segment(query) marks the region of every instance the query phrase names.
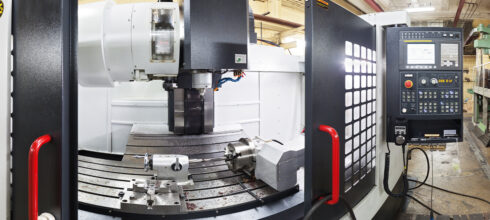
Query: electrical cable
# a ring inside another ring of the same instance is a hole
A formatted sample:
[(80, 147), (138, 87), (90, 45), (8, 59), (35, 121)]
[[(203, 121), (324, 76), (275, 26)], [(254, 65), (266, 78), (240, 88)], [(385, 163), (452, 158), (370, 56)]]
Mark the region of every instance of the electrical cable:
[(425, 183), (421, 184), (423, 183), (422, 182), (415, 180), (408, 180), (410, 181), (418, 183), (444, 192), (453, 194), (465, 197), (470, 198), (484, 202), (488, 204), (490, 204), (490, 201), (478, 197), (465, 194), (452, 191), (445, 189), (432, 185)]
[(230, 77), (223, 78), (219, 80), (215, 89), (216, 92), (219, 88), (221, 88), (223, 84), (230, 81), (231, 82), (239, 82), (245, 75), (246, 74), (242, 71), (241, 70), (239, 75), (238, 75), (234, 73), (234, 76), (238, 76), (236, 77), (238, 78), (234, 79)]
[[(412, 199), (424, 207), (431, 211), (431, 219), (434, 219), (433, 214), (434, 213), (440, 215), (440, 213), (436, 211), (432, 208), (433, 202), (433, 189), (435, 189), (448, 193), (477, 200), (490, 204), (490, 201), (478, 197), (465, 194), (452, 191), (438, 187), (433, 185), (434, 178), (433, 171), (432, 174), (432, 185), (427, 183), (426, 182), (427, 179), (430, 172), (430, 164), (432, 161), (432, 167), (434, 167), (433, 153), (432, 155), (431, 153), (432, 159), (430, 162), (427, 154), (424, 149), (418, 148), (413, 148), (409, 150), (409, 153), (414, 150), (419, 150), (423, 152), (426, 159), (427, 167), (427, 172), (426, 177), (424, 181), (412, 180), (407, 180), (412, 182), (419, 183), (419, 185), (415, 187), (408, 189), (411, 190), (418, 188), (423, 185), (428, 186), (426, 187), (431, 187), (431, 203), (430, 207), (424, 204), (420, 201), (410, 195), (405, 195), (408, 197)], [(408, 170), (408, 161), (407, 163), (407, 172)]]
[[(406, 164), (405, 161), (405, 156), (406, 144), (402, 144), (402, 149), (403, 161), (404, 169), (402, 173), (403, 189), (404, 190), (400, 193), (394, 193), (390, 190), (388, 182), (389, 178), (390, 154), (390, 152), (386, 153), (385, 156), (385, 166), (383, 182), (383, 186), (386, 193), (390, 196), (399, 198), (400, 197), (407, 197), (412, 199), (424, 207), (430, 210), (430, 211), (439, 215), (441, 215), (441, 214), (412, 196), (407, 194), (409, 190), (408, 183), (408, 179), (407, 175), (408, 169), (408, 160)], [(387, 144), (388, 148), (389, 150), (389, 144)]]
[[(309, 220), (317, 209), (324, 204), (324, 203), (332, 198), (332, 195), (327, 195), (329, 196), (326, 196), (316, 202), (315, 203), (307, 213), (303, 219), (304, 220)], [(356, 217), (353, 210), (351, 206), (344, 198), (340, 197), (339, 198), (347, 209), (349, 213), (352, 220), (356, 220)]]
[[(408, 155), (411, 155), (411, 152), (414, 150), (420, 150), (424, 155), (426, 159), (427, 169), (426, 175), (424, 179), (421, 184), (418, 185), (414, 187), (410, 188), (409, 189), (409, 190), (413, 190), (418, 188), (425, 184), (429, 176), (430, 172), (430, 162), (427, 153), (421, 148), (411, 148), (408, 153)], [(408, 173), (408, 160), (406, 167)]]
[(406, 172), (405, 157), (405, 144), (402, 145), (402, 146), (404, 166), (402, 175), (403, 187), (403, 191), (399, 193), (394, 193), (390, 190), (389, 185), (389, 175), (390, 157), (390, 153), (386, 153), (385, 156), (385, 164), (383, 182), (383, 186), (385, 191), (389, 196), (396, 197), (403, 197), (407, 194), (408, 190), (408, 180)]
[(283, 143), (275, 139), (272, 139), (272, 141), (277, 143), (281, 145), (285, 145)]
[(406, 194), (408, 195), (405, 196), (410, 198), (422, 206), (438, 215), (440, 215), (442, 214), (434, 210), (420, 201), (414, 197), (410, 195)]

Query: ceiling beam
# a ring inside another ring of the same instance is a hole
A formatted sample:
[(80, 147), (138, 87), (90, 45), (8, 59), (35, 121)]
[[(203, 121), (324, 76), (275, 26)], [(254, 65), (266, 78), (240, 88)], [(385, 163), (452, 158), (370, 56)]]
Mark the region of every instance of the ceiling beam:
[(384, 10), (373, 0), (364, 0), (371, 8), (377, 12), (384, 12)]
[(281, 25), (286, 26), (293, 28), (297, 28), (303, 26), (302, 24), (297, 23), (273, 17), (261, 15), (259, 14), (254, 14), (254, 18), (257, 20), (259, 20), (264, 21)]
[(456, 14), (454, 18), (453, 25), (453, 27), (457, 27), (458, 22), (463, 8), (465, 3), (465, 0), (460, 0), (459, 3), (458, 8)]

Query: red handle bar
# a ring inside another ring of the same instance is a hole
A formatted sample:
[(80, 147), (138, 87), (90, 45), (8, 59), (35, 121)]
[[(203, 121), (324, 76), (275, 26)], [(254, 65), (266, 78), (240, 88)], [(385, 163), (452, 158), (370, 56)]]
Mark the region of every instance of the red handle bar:
[(339, 137), (337, 131), (333, 128), (329, 126), (324, 125), (320, 125), (318, 129), (323, 132), (329, 133), (331, 135), (332, 141), (332, 199), (328, 201), (327, 200), (327, 204), (332, 205), (338, 203), (340, 194), (340, 159), (340, 154)]
[(49, 135), (45, 135), (40, 137), (33, 142), (30, 148), (29, 154), (28, 169), (28, 178), (29, 184), (28, 188), (29, 192), (29, 198), (28, 202), (29, 208), (29, 220), (38, 220), (38, 157), (39, 151), (43, 145), (51, 141), (51, 137)]

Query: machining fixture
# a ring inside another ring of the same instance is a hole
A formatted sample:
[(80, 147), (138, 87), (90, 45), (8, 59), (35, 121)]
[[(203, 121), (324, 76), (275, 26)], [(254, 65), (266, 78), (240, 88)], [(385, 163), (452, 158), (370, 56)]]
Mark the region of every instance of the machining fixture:
[(225, 149), (226, 162), (229, 168), (234, 172), (242, 170), (252, 176), (252, 171), (255, 169), (256, 161), (257, 146), (251, 139), (243, 138), (236, 142), (229, 143)]
[[(156, 180), (170, 180), (178, 183), (178, 185), (193, 185), (192, 179), (189, 179), (189, 160), (188, 156), (182, 155), (164, 155), (158, 154), (150, 155), (147, 153), (144, 157), (144, 168), (146, 172), (152, 170), (156, 171), (154, 176)], [(134, 156), (138, 158), (142, 156)]]

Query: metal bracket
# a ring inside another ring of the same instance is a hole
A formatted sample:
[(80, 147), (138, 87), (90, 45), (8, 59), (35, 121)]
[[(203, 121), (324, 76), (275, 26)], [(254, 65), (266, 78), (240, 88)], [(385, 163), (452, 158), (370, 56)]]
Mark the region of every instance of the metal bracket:
[(185, 200), (185, 195), (182, 187), (177, 185), (177, 182), (172, 180), (157, 180), (154, 178), (150, 180), (139, 180), (133, 179), (130, 183), (131, 186), (121, 193), (121, 209), (128, 212), (144, 214), (148, 210), (153, 210), (167, 214), (183, 214), (187, 213), (187, 208)]

